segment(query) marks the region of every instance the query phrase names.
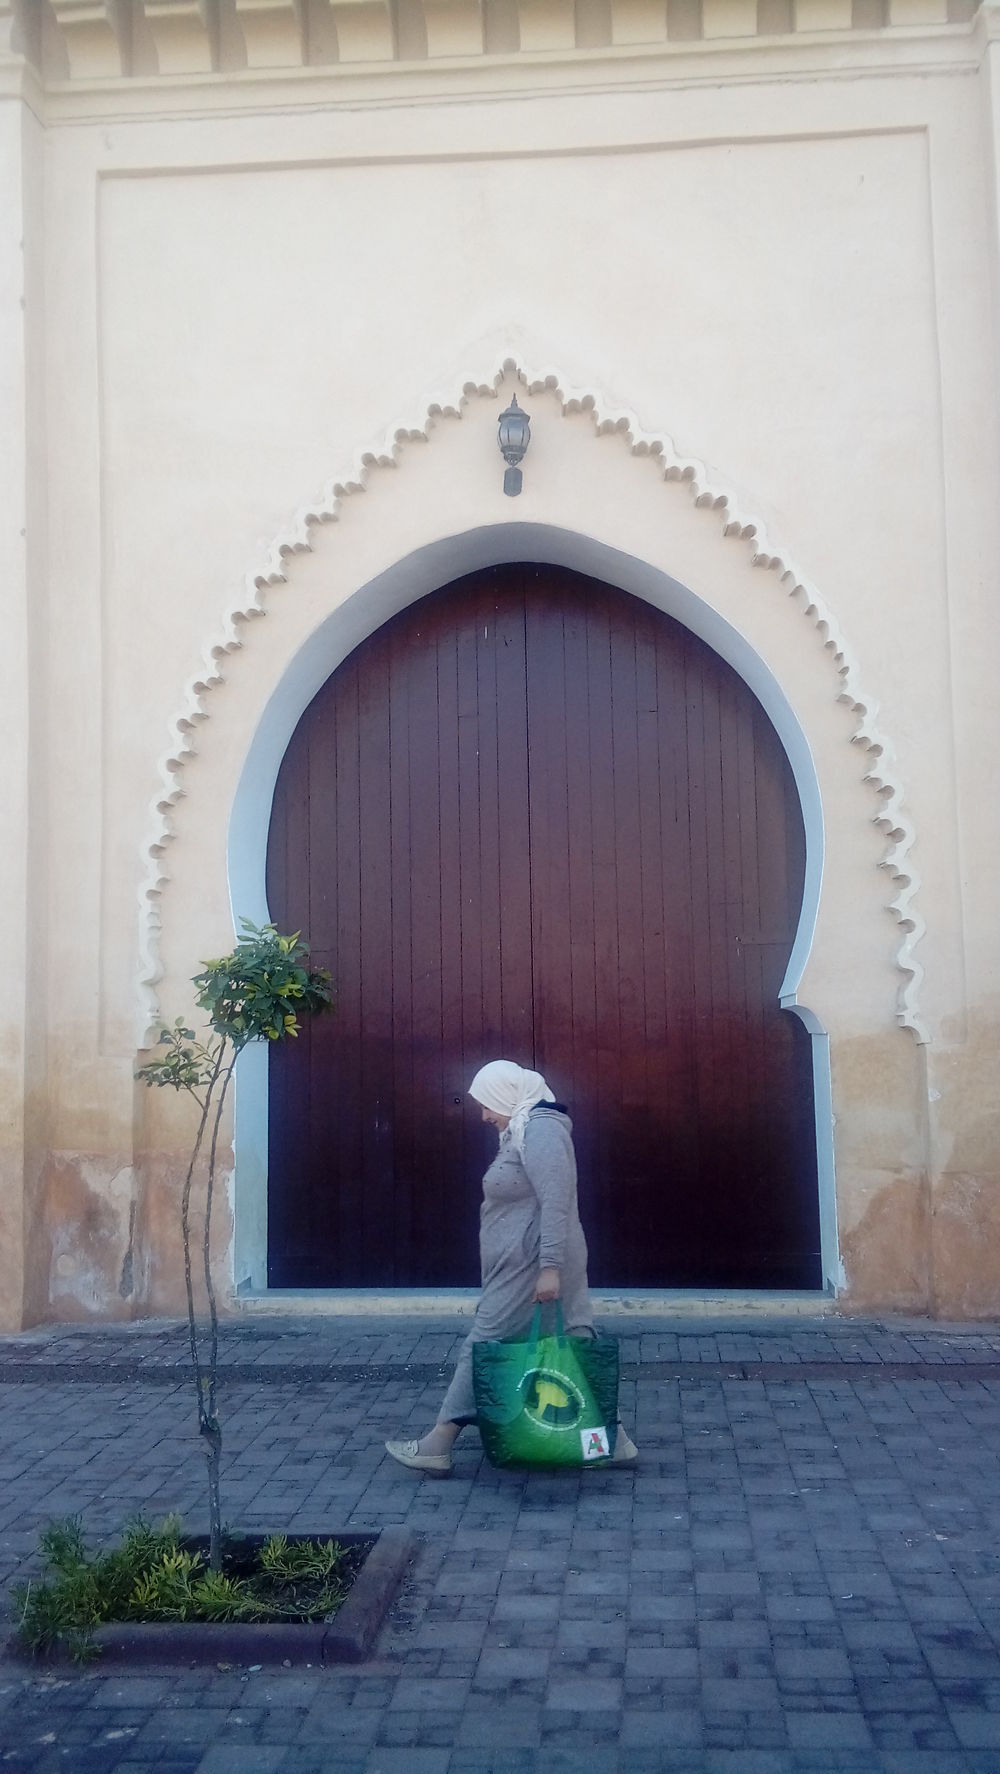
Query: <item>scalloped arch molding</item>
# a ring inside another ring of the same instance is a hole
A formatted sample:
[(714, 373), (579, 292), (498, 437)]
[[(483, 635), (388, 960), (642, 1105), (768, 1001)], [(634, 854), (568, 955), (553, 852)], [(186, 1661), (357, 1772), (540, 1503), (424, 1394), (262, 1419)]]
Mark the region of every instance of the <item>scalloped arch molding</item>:
[[(428, 400), (418, 418), (390, 429), (379, 442), (360, 452), (350, 474), (330, 481), (318, 500), (301, 508), (271, 543), (262, 564), (246, 576), (241, 594), (203, 650), (203, 668), (185, 685), (180, 708), (170, 724), (171, 743), (159, 762), (160, 788), (151, 805), (140, 891), (139, 1041), (144, 1042), (159, 1015), (161, 897), (169, 875), (164, 863), (187, 757), (194, 751), (195, 728), (211, 714), (211, 690), (223, 680), (226, 656), (244, 645), (245, 623), (266, 612), (268, 589), (287, 580), (289, 556), (312, 550), (312, 528), (338, 519), (344, 499), (366, 490), (373, 470), (394, 466), (408, 443), (429, 440), (436, 422), (445, 417), (460, 419), (472, 399), (495, 395), (505, 376), (514, 376), (533, 394), (554, 394), (564, 415), (589, 412), (597, 436), (617, 432), (632, 456), (654, 458), (665, 480), (685, 483), (694, 504), (722, 517), (721, 535), (749, 547), (752, 566), (772, 574), (792, 605), (816, 627), (835, 672), (835, 698), (848, 705), (857, 721), (851, 738), (869, 754), (865, 778), (880, 794), (874, 819), (887, 841), (881, 864), (893, 883), (888, 905), (901, 929), (895, 960), (902, 976), (897, 1000), (897, 1020), (922, 1042), (929, 1039), (918, 1009), (923, 970), (914, 953), (926, 927), (915, 902), (920, 883), (910, 858), (915, 836), (890, 742), (878, 725), (878, 705), (862, 688), (858, 664), (831, 610), (785, 552), (769, 541), (762, 521), (740, 509), (731, 491), (711, 477), (700, 460), (679, 455), (668, 433), (644, 429), (633, 412), (611, 405), (593, 390), (573, 386), (552, 369), (532, 370), (514, 356), (504, 356), (488, 374), (464, 379), (458, 394)], [(819, 862), (816, 858), (812, 914), (804, 913), (782, 996), (791, 1007), (811, 936), (818, 893)], [(795, 770), (802, 789), (804, 772)]]

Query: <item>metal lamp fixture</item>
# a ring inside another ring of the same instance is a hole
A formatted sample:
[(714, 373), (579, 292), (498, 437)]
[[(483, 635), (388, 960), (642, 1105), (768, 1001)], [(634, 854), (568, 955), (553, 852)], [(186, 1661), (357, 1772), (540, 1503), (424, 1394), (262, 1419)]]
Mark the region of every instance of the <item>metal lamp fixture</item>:
[(515, 394), (509, 407), (500, 415), (498, 425), (498, 440), (500, 449), (507, 466), (504, 476), (503, 488), (505, 495), (516, 496), (522, 491), (522, 475), (519, 465), (525, 455), (530, 439), (530, 417), (518, 404)]

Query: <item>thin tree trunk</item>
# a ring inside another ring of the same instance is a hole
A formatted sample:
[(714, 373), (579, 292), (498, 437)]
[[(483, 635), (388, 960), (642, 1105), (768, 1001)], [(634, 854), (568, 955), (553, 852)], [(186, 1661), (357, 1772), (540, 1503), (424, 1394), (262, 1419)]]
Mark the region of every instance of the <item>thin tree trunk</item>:
[[(205, 1377), (199, 1348), (197, 1319), (194, 1299), (190, 1209), (194, 1175), (208, 1121), (214, 1091), (219, 1077), (227, 1044), (222, 1040), (202, 1106), (201, 1117), (182, 1191), (181, 1219), (190, 1352), (195, 1383), (199, 1434), (205, 1438), (209, 1469), (209, 1513), (211, 1538), (213, 1515), (219, 1513), (219, 1450), (213, 1447), (213, 1427), (210, 1413), (207, 1408)], [(221, 1546), (221, 1526), (217, 1536)]]
[(238, 1055), (234, 1056), (224, 1074), (216, 1102), (209, 1150), (202, 1252), (205, 1284), (209, 1310), (209, 1347), (207, 1367), (207, 1399), (201, 1415), (200, 1429), (207, 1442), (210, 1540), (209, 1564), (212, 1571), (220, 1572), (222, 1563), (220, 1482), (222, 1435), (217, 1408), (219, 1330), (217, 1300), (211, 1263), (211, 1232), (218, 1140), (226, 1096)]
[(193, 1291), (190, 1208), (194, 1173), (208, 1120), (212, 1097), (221, 1066), (226, 1044), (222, 1042), (201, 1108), (201, 1116), (182, 1191), (181, 1220), (190, 1351), (196, 1388), (199, 1425), (200, 1429), (203, 1413), (203, 1384), (197, 1337), (197, 1324)]
[(222, 1533), (221, 1510), (221, 1456), (222, 1442), (221, 1427), (216, 1417), (202, 1431), (206, 1444), (209, 1504), (209, 1568), (214, 1572), (220, 1572), (222, 1567)]

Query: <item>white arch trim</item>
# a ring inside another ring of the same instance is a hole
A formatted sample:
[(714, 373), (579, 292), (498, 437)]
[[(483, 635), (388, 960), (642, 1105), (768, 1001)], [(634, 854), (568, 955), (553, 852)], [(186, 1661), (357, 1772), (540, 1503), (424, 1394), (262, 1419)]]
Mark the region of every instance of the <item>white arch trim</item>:
[[(532, 370), (510, 355), (484, 375), (463, 381), (459, 394), (428, 398), (414, 421), (391, 428), (378, 443), (359, 453), (351, 472), (330, 482), (318, 500), (301, 508), (268, 548), (263, 566), (248, 573), (240, 596), (203, 650), (203, 669), (185, 684), (180, 710), (170, 723), (170, 744), (159, 760), (160, 787), (150, 806), (139, 896), (138, 1042), (143, 1045), (159, 1018), (161, 894), (168, 877), (164, 859), (172, 831), (173, 809), (181, 794), (185, 759), (194, 750), (193, 732), (209, 713), (208, 694), (223, 678), (225, 656), (243, 645), (247, 619), (264, 613), (268, 588), (287, 579), (287, 557), (312, 548), (311, 531), (315, 525), (336, 520), (344, 497), (364, 490), (373, 469), (393, 466), (408, 442), (428, 439), (440, 417), (459, 417), (472, 398), (495, 394), (506, 374), (515, 374), (530, 392), (553, 392), (565, 413), (589, 411), (597, 434), (619, 433), (633, 455), (656, 457), (665, 479), (683, 481), (696, 504), (723, 515), (723, 535), (752, 544), (751, 564), (775, 573), (784, 590), (818, 629), (839, 678), (838, 696), (858, 717), (853, 740), (867, 750), (871, 761), (865, 776), (881, 794), (874, 821), (886, 835), (887, 847), (881, 865), (892, 878), (895, 891), (888, 905), (902, 929), (895, 960), (903, 977), (898, 994), (896, 1019), (922, 1043), (929, 1038), (919, 1013), (918, 1000), (923, 970), (914, 953), (926, 926), (914, 902), (920, 883), (910, 857), (915, 838), (890, 742), (878, 726), (878, 704), (862, 690), (857, 663), (830, 609), (784, 553), (770, 545), (763, 522), (740, 511), (735, 496), (695, 458), (679, 456), (668, 433), (648, 431), (633, 412), (617, 408), (593, 391), (572, 385), (554, 369)], [(793, 992), (805, 960), (801, 924), (785, 985)], [(459, 559), (461, 537), (446, 545)], [(456, 567), (436, 583), (442, 583), (466, 569)], [(358, 628), (357, 641), (369, 630)]]
[[(255, 731), (234, 800), (229, 831), (229, 888), (233, 914), (267, 922), (266, 851), (273, 795), (281, 762), (299, 719), (316, 693), (359, 643), (398, 610), (469, 572), (508, 561), (541, 561), (564, 566), (623, 589), (671, 615), (706, 642), (739, 673), (767, 712), (782, 742), (796, 781), (805, 827), (806, 853), (802, 908), (780, 995), (781, 1005), (799, 1015), (812, 1038), (823, 1283), (835, 1291), (842, 1283), (837, 1233), (828, 1037), (814, 1013), (798, 1001), (798, 989), (813, 940), (823, 872), (824, 830), (819, 784), (808, 741), (777, 680), (742, 635), (691, 591), (655, 567), (583, 535), (541, 524), (512, 522), (478, 529), (434, 542), (405, 557), (354, 594), (327, 617), (289, 664)], [(266, 1288), (267, 1166), (267, 1052), (250, 1048), (243, 1057), (236, 1078), (236, 1173), (233, 1198), (235, 1283), (256, 1291)]]

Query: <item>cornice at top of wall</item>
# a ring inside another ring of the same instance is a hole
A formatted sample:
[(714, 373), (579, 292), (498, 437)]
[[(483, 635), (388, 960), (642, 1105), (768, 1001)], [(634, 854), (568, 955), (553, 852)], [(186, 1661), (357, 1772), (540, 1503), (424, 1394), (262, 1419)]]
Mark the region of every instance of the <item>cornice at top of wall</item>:
[(226, 115), (239, 112), (542, 94), (773, 81), (836, 80), (974, 70), (1000, 33), (1000, 0), (984, 0), (972, 18), (968, 0), (517, 0), (501, 32), (492, 13), (502, 0), (0, 0), (0, 97), (21, 97), (44, 122), (184, 114)]

